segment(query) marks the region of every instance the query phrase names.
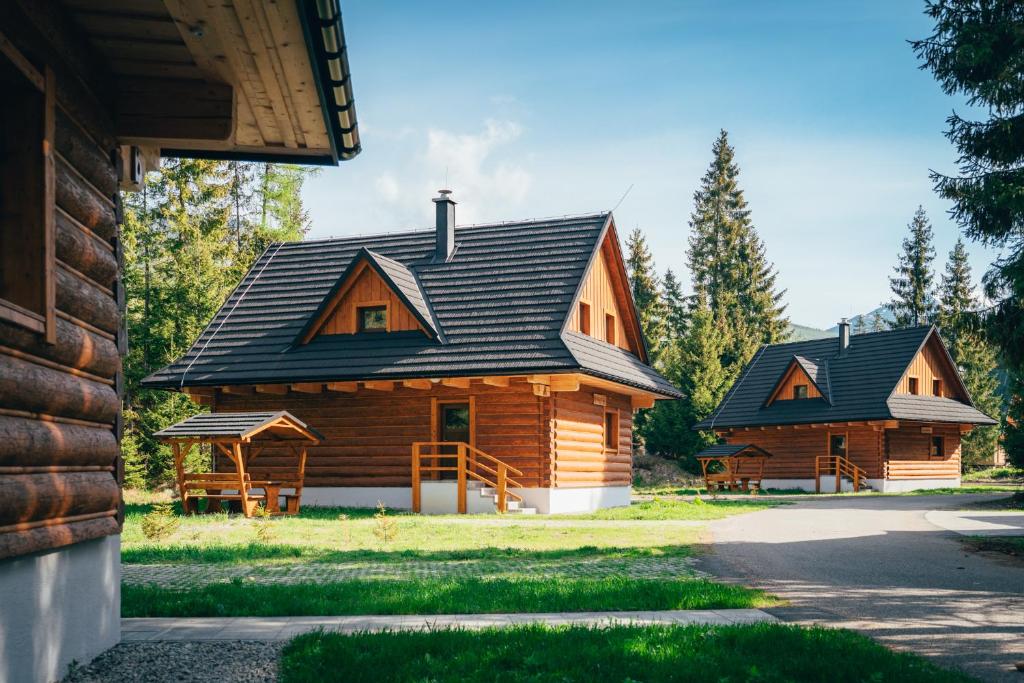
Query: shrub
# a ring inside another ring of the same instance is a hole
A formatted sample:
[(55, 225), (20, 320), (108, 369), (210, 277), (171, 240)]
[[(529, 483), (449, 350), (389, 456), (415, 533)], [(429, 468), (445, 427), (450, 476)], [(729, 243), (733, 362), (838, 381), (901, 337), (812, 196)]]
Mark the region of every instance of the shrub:
[(172, 503), (155, 503), (151, 512), (143, 517), (141, 524), (142, 532), (148, 540), (158, 542), (174, 534), (180, 525), (180, 520), (174, 513)]
[(378, 500), (377, 511), (374, 515), (375, 522), (374, 535), (384, 544), (388, 544), (396, 538), (398, 530), (397, 522), (392, 518), (388, 517), (384, 504)]

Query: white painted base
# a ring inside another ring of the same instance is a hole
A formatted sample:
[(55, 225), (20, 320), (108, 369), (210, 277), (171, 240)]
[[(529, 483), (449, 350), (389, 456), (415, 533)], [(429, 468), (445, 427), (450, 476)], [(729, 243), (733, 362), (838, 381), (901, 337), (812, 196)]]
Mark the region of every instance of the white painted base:
[(629, 506), (631, 501), (631, 486), (620, 486), (619, 487), (543, 488), (514, 489), (515, 493), (523, 496), (523, 506), (537, 508), (538, 513), (549, 514), (584, 513), (603, 508)]
[(303, 488), (301, 506), (373, 508), (377, 506), (380, 501), (386, 508), (398, 510), (412, 510), (412, 498), (411, 487), (308, 487)]
[[(961, 484), (960, 478), (949, 478), (945, 479), (923, 479), (901, 480), (869, 479), (864, 480), (867, 486), (878, 492), (895, 493), (942, 488), (959, 488)], [(814, 478), (805, 479), (765, 479), (762, 483), (762, 489), (796, 489), (811, 492), (815, 491)], [(820, 491), (824, 493), (835, 493), (835, 476), (822, 476)], [(852, 482), (843, 477), (841, 481), (841, 492), (853, 492)]]
[(892, 493), (896, 493), (921, 490), (926, 490), (942, 488), (960, 488), (962, 479), (958, 478), (921, 479), (899, 480), (886, 480), (880, 488), (883, 492)]
[[(558, 488), (541, 488), (509, 489), (523, 497), (525, 507), (536, 508), (538, 513), (573, 513), (588, 512), (607, 507), (629, 506), (631, 497), (631, 486), (618, 487)], [(304, 487), (302, 497), (302, 506), (347, 507), (375, 507), (380, 500), (388, 509), (411, 510), (411, 487)], [(455, 514), (457, 505), (456, 483), (449, 481), (423, 482), (421, 492), (421, 510), (428, 514)], [(471, 489), (467, 493), (467, 511), (471, 513), (490, 513), (495, 511), (493, 498), (480, 496), (479, 492)]]
[(51, 551), (0, 561), (0, 681), (58, 681), (65, 676), (72, 661), (84, 664), (120, 641), (120, 536), (109, 536)]

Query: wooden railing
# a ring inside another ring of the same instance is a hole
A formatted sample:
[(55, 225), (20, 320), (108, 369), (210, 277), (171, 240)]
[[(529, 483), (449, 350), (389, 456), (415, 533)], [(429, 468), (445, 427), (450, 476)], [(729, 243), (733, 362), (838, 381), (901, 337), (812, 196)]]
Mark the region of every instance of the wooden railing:
[(821, 492), (821, 476), (835, 474), (835, 490), (838, 494), (841, 490), (841, 479), (844, 475), (852, 481), (854, 492), (858, 492), (861, 484), (866, 478), (866, 471), (857, 466), (843, 456), (817, 456), (815, 464), (815, 486), (817, 494)]
[[(444, 472), (456, 472), (457, 492), (457, 512), (464, 515), (467, 510), (467, 481), (473, 479), (495, 490), (497, 510), (502, 513), (507, 511), (509, 498), (522, 502), (521, 496), (509, 490), (509, 488), (523, 488), (519, 482), (511, 478), (510, 474), (519, 477), (524, 476), (521, 471), (464, 442), (415, 442), (412, 446), (412, 506), (414, 512), (421, 512), (421, 483), (424, 478), (432, 479)], [(444, 453), (441, 449), (454, 449), (454, 452)], [(456, 464), (442, 464), (452, 462)]]

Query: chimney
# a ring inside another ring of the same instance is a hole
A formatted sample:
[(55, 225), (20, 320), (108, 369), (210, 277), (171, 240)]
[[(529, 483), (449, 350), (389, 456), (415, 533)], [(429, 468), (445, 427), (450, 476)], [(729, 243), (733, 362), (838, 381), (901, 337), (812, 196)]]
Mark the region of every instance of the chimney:
[(839, 356), (844, 356), (848, 349), (850, 342), (850, 324), (846, 318), (843, 318), (838, 325), (839, 352)]
[(446, 262), (451, 256), (455, 247), (454, 235), (455, 223), (455, 207), (456, 203), (451, 197), (452, 191), (448, 189), (440, 189), (438, 197), (432, 200), (435, 204), (435, 211), (436, 219), (435, 223), (436, 229), (435, 262)]

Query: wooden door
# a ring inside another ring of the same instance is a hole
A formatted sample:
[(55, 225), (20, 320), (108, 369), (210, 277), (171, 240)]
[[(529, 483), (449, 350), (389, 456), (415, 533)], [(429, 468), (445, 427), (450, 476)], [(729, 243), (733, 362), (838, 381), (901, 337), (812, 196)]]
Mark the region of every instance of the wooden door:
[[(439, 431), (440, 441), (449, 442), (460, 442), (469, 443), (471, 431), (470, 426), (470, 409), (468, 403), (441, 403), (439, 407)], [(441, 448), (443, 454), (457, 455), (457, 446), (446, 446)], [(457, 458), (442, 458), (442, 465), (453, 467), (457, 465)], [(441, 472), (441, 479), (456, 479), (456, 472)]]

